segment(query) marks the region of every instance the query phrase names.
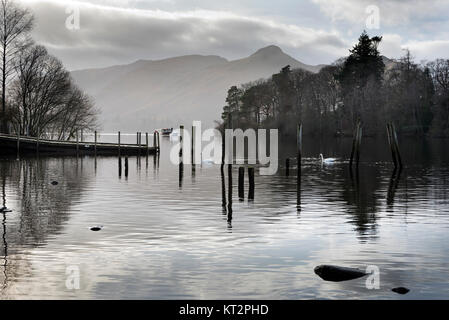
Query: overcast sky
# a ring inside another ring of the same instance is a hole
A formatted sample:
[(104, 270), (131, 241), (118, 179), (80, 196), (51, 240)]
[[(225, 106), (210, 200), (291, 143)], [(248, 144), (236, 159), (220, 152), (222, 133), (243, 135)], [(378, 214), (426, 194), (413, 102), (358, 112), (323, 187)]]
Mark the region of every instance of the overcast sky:
[[(61, 59), (70, 70), (129, 63), (139, 59), (158, 59), (187, 54), (214, 54), (230, 59), (245, 57), (262, 47), (273, 44), (280, 46), (286, 53), (307, 64), (329, 63), (346, 54), (364, 28), (371, 35), (383, 35), (384, 39), (380, 48), (382, 54), (394, 58), (401, 56), (403, 48), (409, 48), (417, 61), (449, 57), (449, 0), (278, 0), (274, 1), (256, 0), (85, 0), (17, 0), (32, 10), (36, 19), (36, 26), (33, 35), (36, 40), (47, 47), (49, 51)], [(72, 15), (79, 10), (79, 29), (74, 28)], [(374, 4), (379, 10), (379, 28), (376, 29), (376, 13), (372, 9)], [(70, 29), (66, 27), (68, 20)]]

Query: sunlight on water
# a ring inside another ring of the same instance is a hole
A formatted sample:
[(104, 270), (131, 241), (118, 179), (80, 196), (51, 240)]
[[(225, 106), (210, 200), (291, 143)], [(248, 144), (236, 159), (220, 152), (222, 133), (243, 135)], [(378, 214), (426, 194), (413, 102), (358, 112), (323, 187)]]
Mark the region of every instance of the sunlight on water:
[[(181, 184), (179, 180), (178, 167), (168, 162), (170, 141), (164, 140), (160, 158), (130, 157), (129, 176), (119, 178), (117, 157), (49, 158), (2, 159), (0, 166), (3, 204), (13, 211), (1, 215), (0, 284), (1, 298), (77, 298), (218, 299), (383, 298), (449, 298), (449, 255), (449, 209), (448, 202), (449, 156), (445, 155), (446, 142), (400, 144), (407, 166), (398, 177), (393, 171), (386, 144), (374, 142), (362, 149), (362, 162), (358, 174), (349, 172), (346, 158), (351, 142), (345, 140), (319, 144), (305, 143), (301, 185), (298, 193), (295, 160), (288, 178), (282, 166), (276, 176), (259, 176), (256, 169), (256, 188), (254, 201), (247, 201), (248, 183), (245, 171), (245, 200), (240, 202), (237, 195), (238, 165), (233, 168), (232, 215), (227, 204), (229, 191), (227, 168), (222, 178), (219, 166), (207, 164), (197, 166), (193, 174), (190, 166), (185, 166)], [(364, 268), (370, 264), (380, 268), (380, 290), (367, 290), (364, 278), (339, 283), (325, 282), (312, 271), (319, 263)], [(67, 266), (78, 266), (80, 273), (80, 289), (67, 289)], [(320, 152), (339, 159), (335, 164), (321, 166), (317, 158)], [(398, 295), (390, 290), (401, 285), (412, 290), (405, 296)], [(280, 153), (282, 165), (286, 155), (296, 154), (288, 147)], [(99, 232), (90, 231), (91, 226), (104, 226)]]

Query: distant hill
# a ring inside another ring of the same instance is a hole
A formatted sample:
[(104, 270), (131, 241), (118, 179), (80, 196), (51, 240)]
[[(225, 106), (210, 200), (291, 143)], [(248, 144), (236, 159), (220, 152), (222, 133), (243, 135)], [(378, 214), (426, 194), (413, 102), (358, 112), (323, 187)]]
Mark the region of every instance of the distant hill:
[(278, 46), (269, 46), (259, 50), (250, 56), (242, 59), (230, 61), (218, 56), (207, 56), (195, 55), (183, 56), (154, 61), (150, 60), (140, 60), (127, 65), (122, 65), (99, 69), (92, 69), (73, 71), (72, 75), (76, 83), (95, 99), (95, 103), (102, 113), (100, 118), (104, 131), (150, 131), (156, 128), (165, 127), (173, 127), (182, 123), (189, 127), (194, 119), (203, 121), (203, 126), (214, 126), (214, 120), (220, 119), (227, 92), (230, 86), (269, 77), (288, 64), (293, 68), (300, 68), (314, 72), (318, 72), (322, 66), (312, 66), (301, 63), (285, 53)]

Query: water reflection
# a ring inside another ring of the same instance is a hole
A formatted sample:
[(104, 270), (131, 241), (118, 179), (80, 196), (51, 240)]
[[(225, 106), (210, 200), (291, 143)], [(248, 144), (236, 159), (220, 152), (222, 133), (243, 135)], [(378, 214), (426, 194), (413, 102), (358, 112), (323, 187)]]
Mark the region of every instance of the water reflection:
[[(402, 141), (401, 148), (407, 167), (403, 172), (393, 170), (386, 145), (364, 146), (359, 170), (349, 171), (346, 160), (347, 144), (343, 142), (317, 145), (304, 141), (302, 170), (292, 167), (289, 177), (280, 171), (275, 176), (260, 176), (256, 167), (256, 184), (254, 201), (233, 201), (237, 195), (233, 188), (238, 180), (238, 167), (205, 165), (191, 170), (191, 184), (184, 181), (184, 166), (171, 165), (168, 158), (169, 142), (163, 142), (161, 155), (143, 159), (130, 158), (125, 180), (120, 178), (123, 163), (118, 158), (45, 158), (3, 159), (0, 163), (3, 205), (14, 210), (10, 213), (2, 213), (1, 267), (2, 297), (89, 298), (284, 298), (338, 297), (395, 298), (388, 289), (378, 291), (366, 290), (360, 281), (338, 284), (323, 283), (312, 271), (315, 266), (321, 264), (337, 264), (357, 267), (373, 263), (381, 269), (383, 287), (412, 286), (411, 297), (449, 297), (446, 267), (449, 220), (448, 203), (449, 158), (440, 154), (441, 143), (421, 142), (427, 146), (411, 148)], [(65, 288), (65, 267), (72, 264), (79, 265), (82, 277), (81, 289), (73, 293)], [(334, 165), (322, 167), (318, 160), (319, 152), (341, 160)], [(417, 154), (416, 150), (438, 155), (434, 161), (419, 162), (424, 156)], [(88, 227), (94, 225), (104, 225), (100, 232), (91, 232)], [(291, 156), (292, 151), (282, 150), (284, 156)], [(53, 180), (60, 182), (57, 186), (50, 185)], [(145, 175), (140, 161), (145, 161)], [(247, 178), (243, 187), (249, 191)]]
[(395, 195), (399, 184), (402, 171), (402, 168), (395, 168), (392, 173), (389, 184), (387, 195), (387, 208), (389, 212), (393, 212), (393, 208), (395, 199)]

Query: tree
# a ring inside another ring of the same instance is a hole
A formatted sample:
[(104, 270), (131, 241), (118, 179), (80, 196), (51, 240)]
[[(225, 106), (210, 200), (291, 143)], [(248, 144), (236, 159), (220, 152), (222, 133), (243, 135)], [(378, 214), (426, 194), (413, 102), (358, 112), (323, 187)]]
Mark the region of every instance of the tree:
[(431, 107), (433, 103), (433, 96), (434, 90), (432, 81), (428, 68), (420, 66), (414, 62), (409, 50), (406, 51), (405, 55), (397, 61), (391, 69), (386, 73), (385, 82), (386, 108), (387, 107), (386, 113), (388, 118), (395, 121), (400, 131), (410, 134), (423, 135), (428, 131), (432, 117), (431, 114)]
[(378, 130), (379, 123), (378, 119), (383, 101), (379, 100), (382, 96), (380, 93), (385, 66), (378, 50), (378, 46), (382, 39), (382, 37), (377, 36), (370, 38), (364, 30), (356, 45), (350, 50), (350, 54), (344, 63), (340, 72), (337, 76), (341, 86), (342, 92), (342, 99), (345, 107), (349, 112), (353, 124), (364, 115), (365, 128), (372, 133)]
[(433, 83), (435, 90), (435, 94), (433, 110), (434, 116), (431, 127), (431, 134), (435, 136), (440, 136), (449, 137), (449, 59), (437, 59), (436, 61), (430, 62), (426, 66)]
[(222, 118), (227, 126), (233, 129), (235, 122), (239, 119), (235, 119), (237, 118), (237, 114), (240, 110), (240, 107), (242, 91), (241, 89), (237, 88), (237, 86), (233, 86), (228, 90), (228, 94), (226, 100), (227, 104), (224, 108), (224, 111), (222, 115)]
[(1, 0), (0, 7), (0, 52), (2, 61), (0, 65), (1, 73), (2, 95), (2, 119), (0, 132), (7, 133), (6, 100), (7, 88), (7, 83), (14, 69), (13, 68), (14, 60), (17, 54), (27, 46), (29, 42), (29, 32), (31, 31), (33, 24), (33, 15), (26, 9), (19, 7), (16, 3), (11, 0)]
[(69, 73), (58, 59), (48, 54), (47, 50), (43, 46), (32, 45), (18, 55), (15, 69), (17, 76), (11, 87), (10, 93), (13, 112), (13, 123), (17, 131), (24, 135), (41, 136), (44, 132), (53, 136), (60, 140), (73, 138), (78, 129), (93, 129), (96, 123), (96, 116), (97, 112), (93, 107), (89, 97), (74, 85)]

